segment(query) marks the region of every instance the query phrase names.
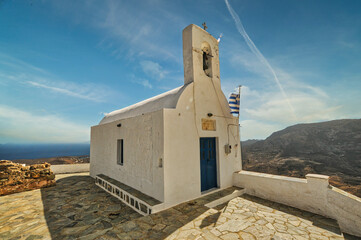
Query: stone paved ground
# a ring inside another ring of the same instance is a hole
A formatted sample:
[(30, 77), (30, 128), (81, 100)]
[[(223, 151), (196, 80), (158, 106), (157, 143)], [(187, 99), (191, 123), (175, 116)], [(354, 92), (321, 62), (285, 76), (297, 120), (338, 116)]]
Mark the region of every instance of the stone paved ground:
[(335, 221), (307, 212), (247, 195), (243, 195), (213, 209), (208, 208), (203, 205), (214, 199), (209, 196), (185, 203), (159, 213), (144, 217), (127, 207), (117, 199), (109, 195), (94, 185), (93, 180), (86, 174), (74, 174), (72, 175), (57, 175), (57, 186), (44, 189), (31, 191), (0, 197), (0, 239), (276, 239), (344, 239)]

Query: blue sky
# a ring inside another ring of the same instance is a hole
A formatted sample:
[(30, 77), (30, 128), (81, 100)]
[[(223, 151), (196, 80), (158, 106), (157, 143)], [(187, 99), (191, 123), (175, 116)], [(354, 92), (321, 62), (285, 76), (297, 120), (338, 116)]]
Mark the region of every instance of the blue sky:
[[(314, 122), (344, 118), (361, 118), (361, 1), (340, 1), (328, 0), (322, 1), (270, 0), (228, 0), (229, 9), (224, 1), (79, 1), (0, 1), (0, 143), (33, 143), (37, 142), (56, 143), (89, 142), (90, 126), (98, 124), (105, 113), (122, 108), (179, 86), (183, 84), (182, 45), (182, 29), (192, 23), (200, 25), (205, 21), (211, 34), (216, 37), (223, 34), (220, 44), (221, 77), (222, 87), (227, 96), (237, 85), (243, 85), (241, 100), (242, 104), (240, 117), (242, 140), (266, 138), (273, 132), (297, 123)], [(241, 22), (237, 24), (237, 16)]]

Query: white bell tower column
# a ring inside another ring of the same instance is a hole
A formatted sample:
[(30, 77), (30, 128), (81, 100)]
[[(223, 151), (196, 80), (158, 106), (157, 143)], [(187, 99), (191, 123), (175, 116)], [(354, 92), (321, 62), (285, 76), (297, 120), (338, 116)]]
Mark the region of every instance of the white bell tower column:
[(218, 42), (213, 36), (206, 31), (199, 27), (193, 24), (192, 24), (183, 29), (183, 51), (184, 73), (184, 85), (194, 81), (203, 80), (208, 80), (212, 79), (214, 83), (220, 85), (219, 61), (219, 57)]

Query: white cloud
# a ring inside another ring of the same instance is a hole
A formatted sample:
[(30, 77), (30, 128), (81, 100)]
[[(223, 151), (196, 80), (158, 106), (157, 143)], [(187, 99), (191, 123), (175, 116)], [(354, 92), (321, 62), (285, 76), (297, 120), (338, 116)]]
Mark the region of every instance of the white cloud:
[(280, 82), (275, 70), (274, 69), (268, 61), (259, 50), (246, 32), (240, 19), (236, 12), (235, 12), (229, 3), (228, 0), (224, 0), (231, 15), (235, 22), (238, 31), (242, 36), (252, 52), (256, 55), (259, 60), (264, 66), (271, 74), (280, 91), (283, 96), (285, 102), (288, 106), (292, 115), (295, 115), (295, 112), (291, 102), (290, 102), (289, 98), (285, 92), (283, 86)]
[(257, 120), (244, 120), (240, 122), (241, 127), (240, 130), (241, 137), (241, 141), (244, 141), (250, 139), (263, 139), (268, 136), (272, 134), (272, 133), (281, 129), (282, 129), (282, 125), (274, 123), (269, 123)]
[(141, 85), (146, 88), (152, 89), (153, 87), (151, 83), (150, 84), (149, 80), (145, 79), (137, 79), (132, 81), (134, 82)]
[(152, 89), (153, 87), (148, 80), (143, 80), (141, 83), (144, 87)]
[[(70, 96), (87, 100), (98, 102), (103, 102), (106, 95), (100, 88), (100, 86), (97, 86), (89, 84), (81, 85), (73, 83), (55, 82), (45, 81), (41, 82), (29, 81), (24, 82), (26, 83), (37, 88), (41, 88), (49, 90), (52, 92), (58, 93)], [(59, 85), (61, 86), (56, 86)]]
[(155, 63), (157, 62), (150, 61), (146, 60), (148, 61), (141, 61), (140, 64), (142, 69), (144, 73), (157, 80), (160, 80), (164, 78), (167, 73), (167, 71), (163, 70), (159, 63)]
[(241, 122), (242, 140), (253, 139), (264, 139), (274, 132), (281, 130), (289, 126), (300, 123), (307, 123), (332, 120), (334, 119), (343, 118), (342, 109), (342, 105), (334, 106), (328, 104), (330, 98), (322, 94), (318, 95), (294, 90), (289, 95), (289, 99), (293, 106), (297, 114), (295, 119), (282, 95), (276, 91), (271, 91), (267, 93), (262, 93), (253, 90), (247, 91), (248, 87), (244, 87), (244, 94), (241, 98)]
[(16, 58), (5, 54), (1, 54), (0, 52), (0, 64), (17, 70), (17, 71), (26, 69), (29, 71), (31, 71), (45, 74), (49, 73), (47, 71), (41, 68), (40, 68)]
[[(294, 92), (290, 95), (289, 99), (293, 106), (296, 113), (295, 118), (290, 111), (287, 104), (279, 93), (275, 92), (271, 92), (264, 96), (264, 99), (259, 102), (263, 102), (255, 107), (255, 105), (245, 106), (244, 111), (247, 115), (248, 118), (260, 120), (264, 120), (286, 124), (290, 124), (328, 120), (337, 118), (337, 111), (341, 106), (329, 106), (327, 103), (328, 98), (301, 92)], [(243, 104), (248, 104), (247, 99), (245, 99)]]
[[(280, 68), (272, 67), (268, 60), (262, 54), (247, 34), (238, 16), (229, 4), (228, 0), (224, 0), (232, 17), (235, 22), (237, 29), (244, 39), (250, 50), (246, 50), (243, 46), (235, 47), (241, 43), (232, 44), (232, 48), (228, 50), (230, 62), (233, 67), (238, 67), (241, 65), (243, 69), (256, 75), (252, 81), (247, 81), (246, 86), (242, 87), (241, 108), (242, 122), (244, 125), (244, 139), (251, 138), (264, 138), (270, 135), (272, 132), (297, 123), (330, 120), (337, 118), (340, 114), (340, 110), (343, 106), (335, 106), (329, 103), (329, 98), (326, 92), (319, 88), (305, 83), (297, 79), (291, 74)], [(252, 84), (256, 89), (251, 89), (249, 84)]]
[(39, 115), (20, 109), (5, 105), (0, 105), (0, 125), (1, 139), (10, 139), (19, 142), (51, 142), (68, 143), (89, 141), (90, 127), (74, 123), (70, 121), (54, 115)]
[(153, 87), (153, 86), (149, 80), (148, 79), (140, 78), (134, 75), (135, 74), (131, 74), (127, 77), (129, 78), (131, 82), (141, 85), (146, 88), (152, 89)]
[(281, 93), (274, 89), (264, 90), (254, 90), (247, 86), (242, 86), (241, 103), (241, 123), (243, 123), (243, 140), (250, 138), (266, 138), (274, 131), (280, 130), (288, 126), (300, 123), (306, 123), (333, 120), (334, 119), (344, 118), (343, 109), (343, 105), (335, 105), (331, 103), (330, 98), (326, 93), (317, 87), (313, 87), (303, 83), (299, 83), (290, 88), (292, 84), (286, 88), (290, 101), (294, 109), (295, 115), (291, 113), (288, 105), (285, 101)]
[[(281, 130), (291, 125), (302, 123), (325, 121), (349, 117), (350, 115), (345, 114), (345, 107), (343, 102), (336, 98), (327, 90), (311, 83), (310, 79), (317, 79), (318, 76), (305, 72), (297, 72), (283, 69), (276, 60), (277, 56), (273, 57), (271, 63), (285, 94), (282, 94), (274, 80), (274, 78), (267, 66), (249, 50), (245, 47), (243, 42), (238, 42), (231, 39), (225, 39), (225, 53), (224, 60), (229, 62), (230, 66), (239, 74), (240, 78), (234, 77), (226, 79), (222, 79), (222, 88), (226, 94), (232, 91), (239, 84), (243, 85), (241, 97), (241, 114), (240, 119), (243, 124), (242, 131), (243, 131), (242, 140), (250, 138), (265, 138), (275, 131)], [(288, 102), (284, 99), (286, 94)], [(289, 108), (291, 104), (293, 111)]]
[(86, 100), (97, 102), (104, 102), (113, 92), (111, 89), (102, 84), (86, 83), (80, 84), (68, 81), (59, 80), (50, 73), (45, 70), (32, 65), (16, 58), (1, 54), (0, 55), (0, 65), (10, 67), (6, 70), (0, 70), (0, 83), (4, 85), (14, 84), (20, 84), (23, 86), (29, 86), (47, 90), (51, 92), (69, 96)]
[(64, 1), (51, 2), (54, 4), (57, 14), (61, 14), (68, 18), (73, 20), (76, 24), (84, 24), (100, 31), (102, 38), (99, 44), (100, 47), (107, 51), (116, 58), (122, 58), (126, 57), (131, 58), (135, 56), (155, 56), (181, 63), (182, 59), (171, 47), (173, 43), (167, 38), (164, 37), (164, 32), (178, 34), (178, 31), (171, 31), (174, 26), (185, 26), (188, 21), (181, 16), (175, 16), (174, 12), (170, 13), (164, 9), (164, 3), (152, 1), (142, 1), (140, 9), (138, 4), (132, 4), (131, 2), (123, 1), (109, 0), (107, 1), (88, 1), (84, 2)]
[[(162, 30), (167, 27), (169, 27), (169, 23), (166, 23), (167, 21), (161, 21), (158, 17), (156, 13), (158, 10), (154, 3), (150, 2), (148, 8), (143, 8), (141, 9), (133, 5), (123, 6), (127, 3), (121, 3), (117, 1), (109, 1), (99, 10), (99, 6), (91, 10), (99, 12), (99, 19), (93, 23), (96, 27), (106, 31), (109, 41), (116, 41), (114, 47), (119, 50), (118, 46), (124, 47), (123, 45), (124, 41), (130, 47), (127, 52), (128, 56), (137, 55), (154, 56), (158, 56), (162, 55), (162, 58), (167, 58), (176, 61), (180, 60), (168, 46), (166, 39), (162, 37)], [(170, 21), (174, 21), (173, 18), (162, 15)], [(149, 7), (154, 10), (149, 11)]]
[[(232, 67), (251, 73), (251, 76), (235, 78), (222, 79), (222, 87), (226, 95), (233, 91), (238, 84), (242, 84), (241, 103), (241, 114), (240, 119), (243, 124), (242, 131), (243, 131), (242, 140), (250, 138), (267, 138), (272, 132), (284, 129), (288, 126), (300, 123), (317, 122), (350, 117), (350, 115), (345, 115), (344, 107), (342, 102), (330, 97), (328, 92), (324, 89), (307, 83), (297, 77), (300, 74), (286, 71), (273, 62), (274, 68), (288, 98), (289, 103), (293, 106), (293, 112), (290, 110), (289, 105), (285, 100), (284, 95), (280, 92), (278, 87), (273, 83), (272, 76), (260, 61), (249, 51), (236, 43), (233, 46), (236, 51), (231, 51), (227, 48), (226, 51)], [(302, 72), (302, 76), (309, 76)]]
[(239, 65), (242, 65), (243, 69), (254, 73), (265, 78), (270, 78), (269, 70), (264, 68), (264, 66), (259, 60), (253, 53), (246, 49), (238, 42), (227, 39), (227, 41), (228, 45), (235, 46), (235, 48), (227, 48), (225, 49), (227, 53), (230, 57), (228, 59), (229, 64), (233, 67), (239, 67)]

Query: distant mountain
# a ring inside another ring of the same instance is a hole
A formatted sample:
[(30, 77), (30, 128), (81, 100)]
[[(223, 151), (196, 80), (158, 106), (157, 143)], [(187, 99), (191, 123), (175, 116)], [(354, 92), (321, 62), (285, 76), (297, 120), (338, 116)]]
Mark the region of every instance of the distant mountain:
[(13, 162), (18, 163), (29, 165), (36, 164), (44, 163), (46, 162), (51, 164), (52, 165), (74, 164), (87, 163), (91, 162), (90, 161), (90, 159), (89, 155), (85, 155), (83, 156), (71, 156), (53, 157), (47, 158), (27, 159), (22, 159), (12, 160)]
[(249, 146), (261, 140), (253, 139), (248, 139), (250, 140), (242, 141), (241, 143), (243, 147)]
[(303, 177), (309, 173), (315, 173), (324, 174), (332, 176), (330, 183), (361, 197), (361, 119), (345, 119), (325, 122), (295, 125), (274, 133), (266, 139), (242, 146), (243, 168), (247, 170), (298, 177)]

